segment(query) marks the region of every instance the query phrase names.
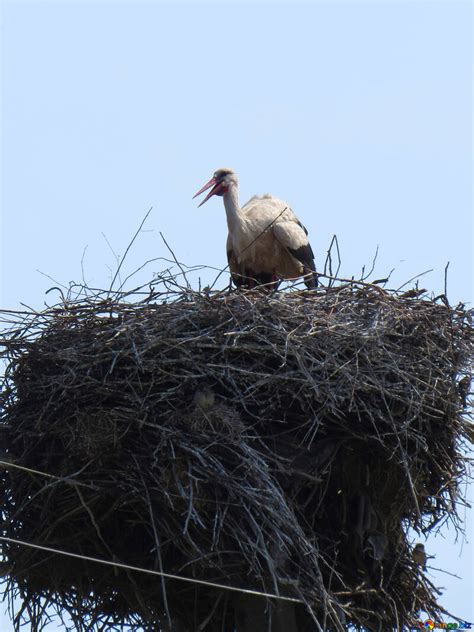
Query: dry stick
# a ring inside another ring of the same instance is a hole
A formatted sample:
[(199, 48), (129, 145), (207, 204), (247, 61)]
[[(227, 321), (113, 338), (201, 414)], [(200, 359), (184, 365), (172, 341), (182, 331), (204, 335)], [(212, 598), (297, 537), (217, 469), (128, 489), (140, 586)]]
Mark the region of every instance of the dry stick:
[(387, 293), (384, 289), (377, 285), (360, 280), (342, 278), (338, 277), (333, 277), (329, 275), (318, 273), (318, 276), (328, 279), (332, 281), (337, 281), (349, 284), (350, 285), (357, 285), (377, 290), (378, 293), (383, 296), (387, 295)]
[[(118, 265), (120, 260), (120, 259), (119, 255), (115, 252), (107, 237), (103, 231), (102, 233), (101, 233), (113, 256), (115, 260), (115, 264)], [(112, 269), (107, 266), (109, 269), (112, 274)]]
[(170, 261), (162, 257), (156, 257), (154, 258), (146, 260), (142, 265), (141, 265), (126, 277), (125, 278), (117, 290), (121, 293), (122, 289), (128, 280), (149, 264), (154, 262), (156, 261), (163, 260), (168, 262)]
[(112, 551), (103, 537), (94, 515), (91, 509), (85, 501), (83, 496), (80, 491), (79, 487), (76, 487), (76, 492), (80, 500), (81, 504), (88, 514), (91, 522), (96, 532), (99, 539), (103, 544), (110, 555), (114, 557), (113, 551)]
[(81, 258), (81, 276), (84, 287), (88, 286), (87, 285), (85, 277), (85, 270), (84, 265), (86, 252), (88, 248), (88, 245), (86, 245), (83, 250), (83, 252)]
[(163, 235), (161, 231), (160, 230), (160, 235), (165, 244), (172, 256), (174, 260), (174, 261), (178, 266), (182, 274), (185, 281), (186, 281), (187, 289), (191, 289), (191, 287), (186, 275), (186, 273), (182, 265), (178, 260), (175, 254), (171, 248)]
[(446, 297), (446, 301), (448, 296), (447, 292), (448, 272), (448, 267), (449, 269), (450, 262), (448, 261), (445, 267), (444, 274), (444, 296)]
[(433, 271), (433, 269), (429, 269), (411, 278), (395, 290), (397, 292), (401, 290), (404, 287), (416, 279), (420, 278), (420, 277)]
[(326, 274), (327, 269), (332, 277), (332, 258), (331, 254), (333, 245), (337, 246), (336, 247), (336, 251), (338, 258), (338, 265), (334, 276), (337, 277), (342, 261), (340, 255), (339, 245), (338, 242), (337, 235), (333, 235), (329, 247), (327, 251), (326, 259), (324, 265), (324, 274)]
[(120, 272), (120, 270), (130, 249), (140, 232), (144, 224), (147, 219), (153, 208), (154, 207), (150, 207), (150, 208), (145, 215), (138, 228), (134, 236), (129, 244), (126, 249), (124, 254), (121, 259), (117, 269), (113, 278), (107, 294), (109, 296), (115, 282)]
[[(188, 266), (184, 264), (179, 264), (176, 260), (168, 259), (165, 257), (156, 257), (146, 261), (126, 277), (121, 284), (118, 291), (122, 291), (122, 289), (128, 280), (148, 265), (156, 261), (163, 261), (167, 263), (177, 263), (188, 269), (188, 271), (194, 272), (207, 269), (218, 271), (221, 269), (210, 266), (206, 266), (202, 264), (193, 266)], [(161, 280), (159, 276), (156, 280), (157, 281)], [(150, 282), (153, 284), (154, 280)], [(163, 273), (161, 271), (160, 275)]]
[(139, 567), (74, 553), (25, 541), (4, 536), (0, 536), (0, 541), (3, 541), (70, 557), (124, 569), (181, 581), (235, 592), (295, 603), (305, 603), (302, 599), (289, 597), (247, 589), (240, 588), (235, 586), (224, 585), (213, 582), (191, 578)]
[(214, 604), (209, 613), (203, 621), (199, 625), (197, 629), (197, 632), (202, 632), (206, 627), (211, 620), (216, 610), (219, 605), (222, 598), (222, 594), (219, 594)]
[[(148, 488), (146, 485), (142, 475), (141, 474), (141, 478), (146, 495), (151, 522), (155, 540), (155, 544), (157, 549), (157, 553), (159, 564), (160, 572), (163, 573), (163, 568), (161, 550), (161, 544), (159, 539), (152, 507)], [(165, 578), (162, 577), (161, 581), (163, 600), (166, 615), (170, 629), (171, 629), (172, 623), (171, 615), (169, 609), (167, 595)]]
[[(366, 282), (361, 280), (349, 279), (337, 277), (333, 277), (319, 272), (317, 276), (329, 279), (333, 281), (338, 281), (346, 283), (350, 285), (356, 285), (373, 289), (377, 290), (383, 296), (387, 295), (387, 291), (379, 286), (375, 284)], [(433, 271), (433, 269), (429, 269), (413, 277), (401, 286), (394, 291), (397, 292), (408, 284), (412, 281), (428, 273)]]
[(435, 570), (444, 574), (446, 574), (457, 579), (458, 579), (462, 580), (462, 577), (461, 577), (456, 574), (450, 572), (443, 569), (431, 566), (427, 566), (428, 569)]
[(31, 316), (32, 315), (36, 315), (39, 313), (35, 310), (29, 309), (28, 311), (7, 309), (6, 308), (2, 308), (1, 310), (0, 308), (0, 314), (6, 313), (7, 314), (12, 314), (19, 315), (23, 314)]
[(45, 273), (38, 269), (36, 269), (36, 272), (47, 278), (58, 286), (60, 286), (64, 289), (67, 290), (67, 286), (61, 283), (49, 275)]
[(364, 274), (362, 274), (361, 279), (364, 280), (368, 278), (373, 273), (378, 255), (379, 248), (378, 244), (372, 261), (371, 268), (368, 273), (364, 276)]
[[(342, 263), (337, 235), (334, 235), (333, 237), (336, 248), (336, 250), (338, 261), (337, 267), (334, 276), (337, 277)], [(332, 260), (331, 263), (332, 265)]]
[(46, 295), (53, 291), (53, 290), (57, 290), (61, 296), (61, 299), (63, 303), (66, 303), (66, 299), (63, 292), (61, 288), (57, 286), (54, 286), (50, 288), (45, 292)]

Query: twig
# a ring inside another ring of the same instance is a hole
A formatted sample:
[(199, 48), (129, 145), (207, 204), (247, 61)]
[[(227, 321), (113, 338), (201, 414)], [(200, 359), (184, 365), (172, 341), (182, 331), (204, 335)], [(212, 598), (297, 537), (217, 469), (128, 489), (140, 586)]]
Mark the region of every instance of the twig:
[(169, 245), (164, 236), (160, 231), (160, 235), (167, 248), (172, 256), (174, 261), (179, 268), (186, 283), (187, 289), (191, 289), (191, 286), (187, 278), (187, 276), (183, 266), (178, 260), (174, 252)]
[(122, 257), (113, 278), (108, 291), (108, 295), (110, 295), (114, 284), (120, 272), (122, 266), (130, 249), (135, 241), (153, 208), (154, 207), (150, 207), (150, 208), (145, 215), (131, 241), (128, 245), (123, 256)]

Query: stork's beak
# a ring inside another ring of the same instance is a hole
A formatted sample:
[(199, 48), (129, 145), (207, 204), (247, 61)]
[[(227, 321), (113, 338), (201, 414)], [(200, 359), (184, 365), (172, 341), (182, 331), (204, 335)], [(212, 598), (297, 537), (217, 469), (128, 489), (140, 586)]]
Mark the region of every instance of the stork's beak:
[(207, 201), (214, 195), (219, 193), (224, 187), (223, 182), (218, 182), (214, 177), (204, 185), (193, 197), (193, 199), (211, 187), (213, 187), (211, 190), (198, 206), (198, 209), (202, 205)]

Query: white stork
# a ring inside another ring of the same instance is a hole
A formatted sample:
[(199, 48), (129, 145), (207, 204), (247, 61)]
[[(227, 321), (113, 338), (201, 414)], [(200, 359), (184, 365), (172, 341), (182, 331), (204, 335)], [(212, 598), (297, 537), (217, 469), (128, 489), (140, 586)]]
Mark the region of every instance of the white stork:
[(281, 279), (294, 279), (303, 276), (307, 288), (315, 288), (317, 284), (313, 252), (308, 240), (307, 231), (286, 203), (268, 194), (261, 197), (254, 196), (240, 209), (238, 195), (238, 180), (234, 170), (227, 168), (216, 170), (213, 176), (193, 197), (197, 196), (212, 187), (210, 191), (199, 206), (205, 203), (213, 195), (223, 196), (228, 225), (227, 256), (232, 278), (237, 287), (244, 285), (250, 288), (257, 284), (277, 283)]

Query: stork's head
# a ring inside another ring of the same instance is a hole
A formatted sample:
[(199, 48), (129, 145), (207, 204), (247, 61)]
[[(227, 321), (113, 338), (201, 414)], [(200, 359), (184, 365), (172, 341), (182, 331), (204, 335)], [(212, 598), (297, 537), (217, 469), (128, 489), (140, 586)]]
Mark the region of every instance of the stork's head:
[(193, 197), (193, 199), (211, 187), (212, 189), (198, 206), (202, 205), (214, 195), (223, 196), (228, 191), (231, 186), (237, 186), (238, 182), (235, 172), (229, 168), (220, 168), (214, 172), (213, 176)]

